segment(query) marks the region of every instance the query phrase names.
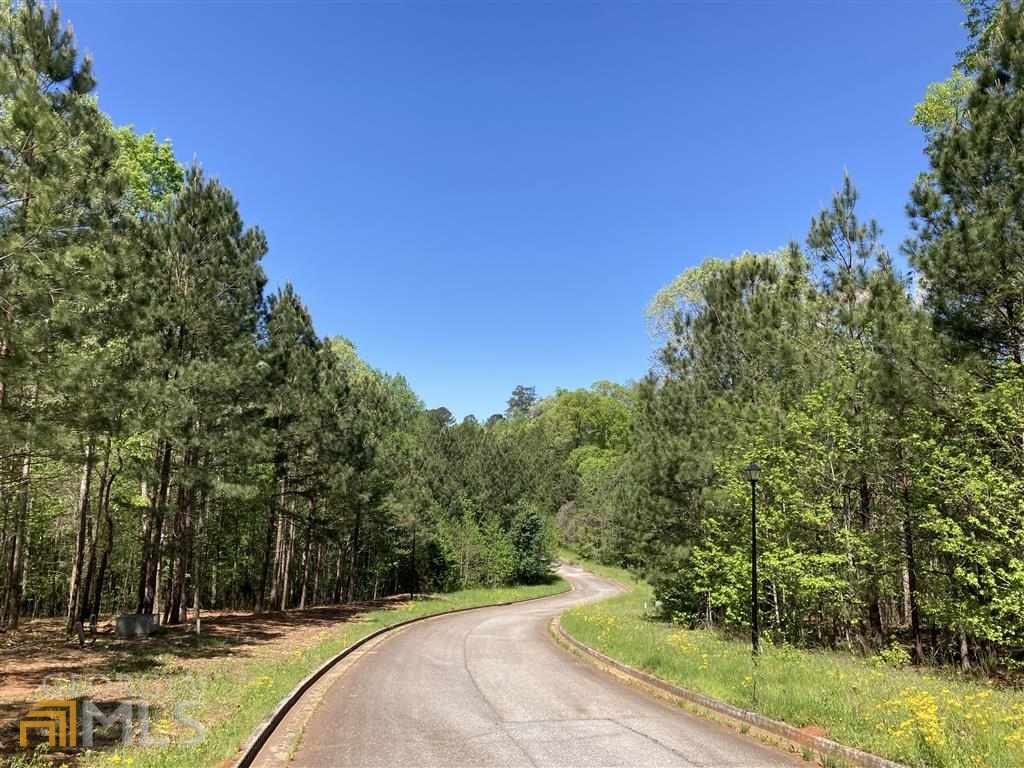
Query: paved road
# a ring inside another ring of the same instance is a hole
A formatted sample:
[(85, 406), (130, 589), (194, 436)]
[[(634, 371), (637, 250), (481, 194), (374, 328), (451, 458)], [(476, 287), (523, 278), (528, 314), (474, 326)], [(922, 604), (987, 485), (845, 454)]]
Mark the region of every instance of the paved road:
[(546, 631), (549, 621), (569, 606), (613, 595), (617, 588), (578, 569), (566, 567), (561, 573), (577, 587), (573, 592), (540, 601), (463, 613), (410, 626), (363, 656), (334, 684), (310, 721), (293, 759), (295, 768), (318, 766), (608, 766), (794, 766), (806, 763), (689, 714), (680, 709), (612, 679), (556, 646)]

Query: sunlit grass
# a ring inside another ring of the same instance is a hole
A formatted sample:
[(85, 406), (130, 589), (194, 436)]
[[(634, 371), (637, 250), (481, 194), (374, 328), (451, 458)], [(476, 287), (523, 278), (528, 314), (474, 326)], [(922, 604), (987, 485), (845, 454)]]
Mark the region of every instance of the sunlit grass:
[[(183, 746), (173, 742), (194, 736), (194, 732), (179, 725), (173, 717), (172, 707), (154, 708), (151, 712), (150, 738), (167, 737), (172, 743), (167, 746), (134, 746), (97, 749), (83, 755), (82, 764), (89, 766), (132, 766), (136, 768), (196, 768), (219, 765), (235, 756), (257, 726), (299, 682), (328, 659), (358, 640), (379, 629), (414, 618), (460, 609), (520, 600), (563, 592), (570, 588), (566, 582), (559, 580), (550, 584), (502, 589), (477, 589), (419, 598), (388, 609), (368, 611), (321, 632), (320, 642), (305, 650), (297, 650), (284, 658), (251, 660), (240, 664), (226, 657), (222, 662), (187, 671), (192, 680), (185, 689), (195, 688), (199, 705), (187, 711), (188, 716), (202, 723), (206, 730), (205, 741), (193, 746)], [(174, 677), (175, 659), (169, 657), (157, 660), (166, 664), (166, 677)]]
[(595, 605), (572, 609), (562, 619), (562, 628), (581, 642), (615, 659), (695, 691), (800, 727), (816, 726), (834, 741), (913, 766), (1015, 768), (1024, 765), (1024, 692), (1000, 689), (950, 671), (893, 669), (879, 659), (866, 659), (838, 653), (801, 651), (787, 646), (763, 645), (756, 667), (752, 662), (749, 643), (728, 639), (708, 631), (693, 631), (644, 615), (654, 604), (650, 587), (619, 570), (597, 569), (634, 587), (632, 592)]

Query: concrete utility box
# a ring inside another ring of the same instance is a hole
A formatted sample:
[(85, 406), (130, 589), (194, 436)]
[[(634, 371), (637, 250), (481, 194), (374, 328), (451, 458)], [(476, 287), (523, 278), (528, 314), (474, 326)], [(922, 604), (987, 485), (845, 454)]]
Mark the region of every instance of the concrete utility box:
[(116, 617), (116, 626), (115, 633), (117, 637), (148, 637), (159, 625), (159, 618), (157, 614), (129, 614)]

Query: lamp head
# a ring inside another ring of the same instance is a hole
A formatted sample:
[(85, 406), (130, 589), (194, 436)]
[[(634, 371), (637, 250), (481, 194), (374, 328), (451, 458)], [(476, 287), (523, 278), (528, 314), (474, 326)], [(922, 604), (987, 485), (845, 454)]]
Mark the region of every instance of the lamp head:
[(756, 461), (752, 461), (743, 471), (745, 478), (752, 483), (756, 483), (760, 477), (760, 468)]

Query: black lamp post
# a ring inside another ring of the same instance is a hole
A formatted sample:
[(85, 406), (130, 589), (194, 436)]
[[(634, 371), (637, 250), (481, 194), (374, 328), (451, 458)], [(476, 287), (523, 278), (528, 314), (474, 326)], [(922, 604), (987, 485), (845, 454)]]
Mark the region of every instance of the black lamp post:
[(751, 630), (752, 656), (757, 657), (759, 650), (758, 600), (756, 507), (756, 485), (760, 476), (760, 466), (755, 462), (751, 462), (744, 470), (744, 475), (751, 485), (751, 616)]

